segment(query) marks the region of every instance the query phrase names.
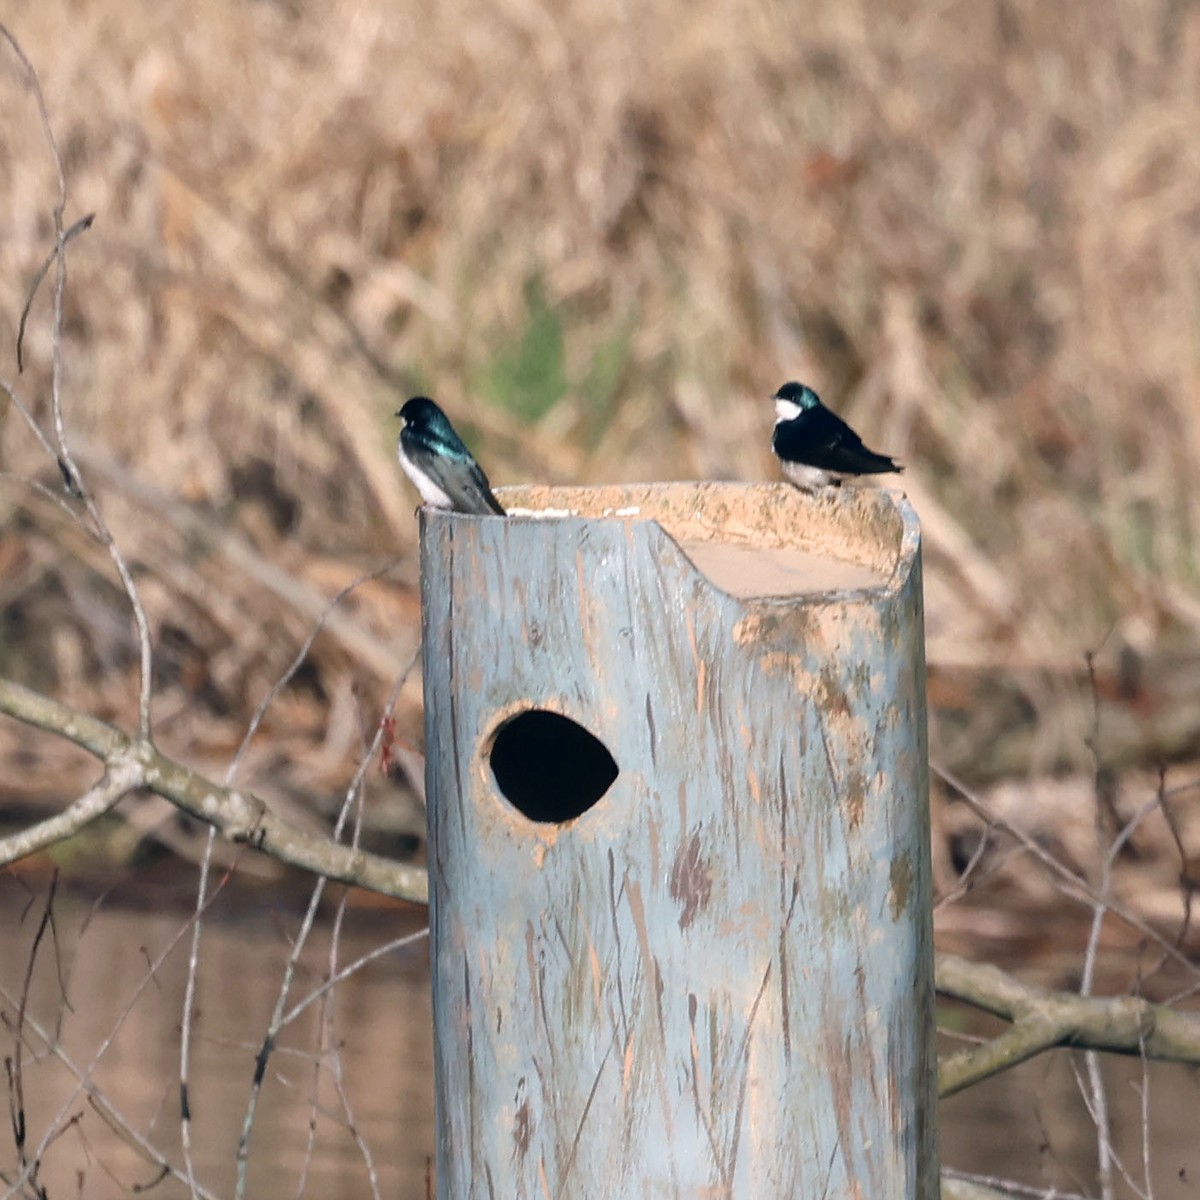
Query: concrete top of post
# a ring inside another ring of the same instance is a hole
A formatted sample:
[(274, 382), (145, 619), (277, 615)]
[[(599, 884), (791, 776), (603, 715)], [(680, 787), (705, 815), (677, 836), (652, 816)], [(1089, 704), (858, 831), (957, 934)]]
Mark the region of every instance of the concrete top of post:
[(826, 488), (813, 495), (784, 483), (681, 482), (583, 487), (516, 486), (496, 490), (512, 521), (580, 518), (585, 520), (656, 523), (715, 588), (739, 599), (783, 598), (822, 593), (873, 590), (889, 591), (905, 578), (920, 542), (916, 514), (901, 492), (867, 487)]

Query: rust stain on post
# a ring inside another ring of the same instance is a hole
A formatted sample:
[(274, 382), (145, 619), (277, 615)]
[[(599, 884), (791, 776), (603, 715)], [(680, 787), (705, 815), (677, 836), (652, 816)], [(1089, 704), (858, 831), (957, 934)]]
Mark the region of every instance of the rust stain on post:
[[(515, 1152), (519, 1159), (524, 1159), (528, 1152), (531, 1142), (533, 1122), (528, 1099), (524, 1099), (516, 1111), (514, 1121), (514, 1132)], [(521, 1083), (523, 1089), (524, 1078)]]
[[(674, 484), (618, 487), (502, 489), (506, 520), (422, 513), (422, 581), (440, 1200), (566, 1200), (652, 1195), (657, 1200), (929, 1200), (937, 1195), (924, 678), (919, 536), (914, 514), (895, 494), (850, 488), (809, 497), (786, 485)], [(536, 820), (500, 788), (492, 763), (495, 731), (538, 710), (568, 719), (568, 732), (532, 736), (512, 756), (535, 799)]]
[(852, 766), (847, 772), (842, 783), (842, 792), (851, 830), (857, 830), (863, 821), (867, 803), (867, 786), (861, 769)]
[(889, 899), (893, 919), (898, 920), (907, 909), (914, 880), (912, 864), (905, 856), (897, 856), (892, 859), (889, 875)]
[(671, 897), (680, 904), (679, 926), (682, 931), (691, 925), (698, 912), (707, 905), (711, 895), (713, 882), (711, 870), (703, 854), (700, 833), (694, 831), (677, 853), (671, 871), (669, 885)]

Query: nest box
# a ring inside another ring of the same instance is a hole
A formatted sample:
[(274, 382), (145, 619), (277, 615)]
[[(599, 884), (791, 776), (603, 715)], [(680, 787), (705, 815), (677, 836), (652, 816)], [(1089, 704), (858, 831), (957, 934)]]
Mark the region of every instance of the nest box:
[(922, 597), (918, 523), (896, 492), (849, 488), (808, 495), (786, 485), (668, 484), (646, 486), (503, 489), (507, 519), (422, 512), (422, 579), (439, 1187), (442, 1200), (891, 1200), (923, 1200), (938, 1195)]

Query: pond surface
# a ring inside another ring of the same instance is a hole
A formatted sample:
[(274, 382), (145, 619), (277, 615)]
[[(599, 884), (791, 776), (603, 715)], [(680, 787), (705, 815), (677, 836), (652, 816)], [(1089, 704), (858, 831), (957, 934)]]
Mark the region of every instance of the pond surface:
[[(123, 1120), (182, 1168), (179, 1114), (179, 1036), (189, 940), (185, 935), (148, 982), (149, 966), (186, 924), (188, 909), (177, 897), (153, 906), (125, 904), (116, 892), (101, 904), (60, 890), (54, 905), (54, 936), (45, 931), (30, 980), (21, 1070), (30, 1152), (64, 1104), (67, 1128), (44, 1152), (39, 1179), (50, 1199), (122, 1197), (155, 1182), (159, 1171), (117, 1126)], [(326, 1054), (318, 1059), (322, 1021), (317, 1003), (284, 1032), (269, 1062), (249, 1149), (247, 1196), (255, 1200), (292, 1198), (426, 1200), (434, 1139), (427, 943), (419, 937), (407, 947), (387, 952), (338, 984), (326, 1026)], [(202, 944), (190, 1094), (194, 1176), (207, 1193), (223, 1199), (234, 1195), (236, 1154), (259, 1050), (299, 923), (298, 908), (244, 895), (222, 895), (207, 920)], [(943, 1103), (942, 1144), (945, 1165), (1094, 1196), (1094, 1131), (1072, 1074), (1072, 1056), (1056, 1051)], [(1200, 1195), (1200, 1079), (1188, 1068), (1155, 1064), (1148, 1073), (1155, 1200), (1186, 1200)], [(44, 908), (46, 889), (0, 875), (0, 983), (5, 1057), (14, 1057), (14, 1032), (30, 951)], [(1118, 1156), (1140, 1187), (1143, 1175), (1139, 1062), (1105, 1058)], [(343, 965), (423, 925), (417, 911), (350, 910), (340, 937), (338, 962)], [(317, 988), (328, 973), (333, 906), (324, 910), (303, 953), (291, 993), (294, 1002)], [(111, 1037), (90, 1076), (119, 1119), (77, 1092), (75, 1077), (30, 1028), (34, 1021), (82, 1069)], [(0, 1133), (0, 1195), (30, 1195), (10, 1187), (20, 1168), (9, 1121)], [(167, 1177), (145, 1194), (172, 1199), (189, 1195), (186, 1183)], [(1117, 1196), (1137, 1194), (1120, 1183)]]

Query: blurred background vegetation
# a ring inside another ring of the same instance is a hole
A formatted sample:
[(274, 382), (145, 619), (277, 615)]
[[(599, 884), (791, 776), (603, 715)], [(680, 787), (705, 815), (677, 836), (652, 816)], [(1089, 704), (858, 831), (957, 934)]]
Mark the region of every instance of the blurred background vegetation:
[[(251, 712), (330, 598), (361, 573), (395, 565), (356, 590), (273, 711), (243, 778), (271, 798), (313, 806), (348, 776), (367, 713), (417, 644), (414, 496), (394, 464), (395, 409), (418, 388), (440, 399), (498, 483), (773, 477), (770, 393), (788, 377), (809, 381), (877, 447), (907, 462), (903, 483), (924, 521), (934, 757), (974, 785), (1051, 774), (1083, 780), (1073, 795), (1090, 830), (1094, 741), (1108, 767), (1133, 770), (1200, 758), (1200, 593), (1200, 9), (1184, 0), (1071, 7), (1016, 0), (873, 4), (723, 0), (545, 4), (535, 0), (341, 0), (8, 0), (5, 18), (39, 70), (70, 183), (67, 222), (95, 210), (96, 225), (72, 244), (64, 353), (66, 414), (82, 466), (137, 570), (155, 630), (160, 743), (201, 768), (225, 763)], [(59, 486), (54, 466), (0, 400), (0, 670), (128, 724), (134, 715), (136, 657), (131, 624), (106, 555), (21, 479)], [(51, 288), (43, 287), (30, 318), (24, 375), (17, 380), (13, 344), (26, 289), (51, 246), (55, 178), (31, 94), (10, 54), (0, 57), (0, 370), (43, 418), (48, 413)], [(10, 806), (75, 791), (91, 767), (25, 731), (3, 729), (0, 795)], [(420, 743), (420, 681), (413, 675), (397, 713), (401, 740)], [(944, 826), (943, 883), (965, 859), (951, 822)], [(1057, 791), (1044, 812), (1071, 810)]]
[[(365, 573), (270, 711), (239, 778), (301, 823), (321, 823), (344, 787), (390, 683), (418, 647), (415, 497), (394, 463), (395, 409), (417, 389), (439, 398), (498, 484), (693, 478), (772, 479), (770, 394), (787, 378), (809, 381), (879, 449), (898, 456), (924, 528), (932, 755), (1032, 840), (1022, 846), (939, 786), (934, 797), (938, 943), (1075, 986), (1091, 909), (1034, 860), (1032, 844), (1094, 881), (1107, 836), (1158, 793), (1164, 802), (1124, 844), (1112, 887), (1119, 903), (1195, 949), (1190, 910), (1200, 866), (1200, 9), (1190, 0), (1120, 0), (1101, 6), (993, 0), (938, 4), (795, 0), (331, 0), (6, 0), (1, 15), (38, 69), (69, 179), (68, 223), (94, 210), (95, 226), (70, 244), (63, 364), (66, 423), (81, 467), (135, 569), (154, 630), (159, 746), (219, 779), (253, 712), (335, 594)], [(126, 726), (136, 724), (137, 658), (132, 623), (107, 555), (29, 480), (63, 493), (57, 471), (0, 393), (0, 671)], [(0, 377), (49, 420), (52, 288), (38, 293), (17, 376), (15, 331), (30, 283), (52, 246), (56, 178), (32, 96), (8, 48), (0, 56)], [(88, 758), (7, 721), (0, 725), (0, 811), (19, 826), (81, 793), (96, 773)], [(420, 679), (413, 673), (397, 707), (397, 778), (369, 777), (376, 849), (420, 853)], [(162, 845), (194, 857), (198, 840), (162, 802), (144, 798), (55, 854), (58, 863), (143, 862)], [(1103, 977), (1116, 990), (1143, 987), (1137, 934), (1113, 919), (1104, 926)], [(1003, 1170), (1014, 1155), (985, 1096), (982, 1138)], [(1027, 1138), (1044, 1153), (1065, 1100), (1050, 1099)], [(1190, 1123), (1173, 1144), (1193, 1147), (1193, 1099), (1164, 1104)], [(181, 896), (193, 895), (195, 873), (169, 872)], [(273, 868), (246, 854), (239, 875)], [(137, 877), (145, 896), (165, 873)], [(956, 883), (970, 860), (973, 891)]]

